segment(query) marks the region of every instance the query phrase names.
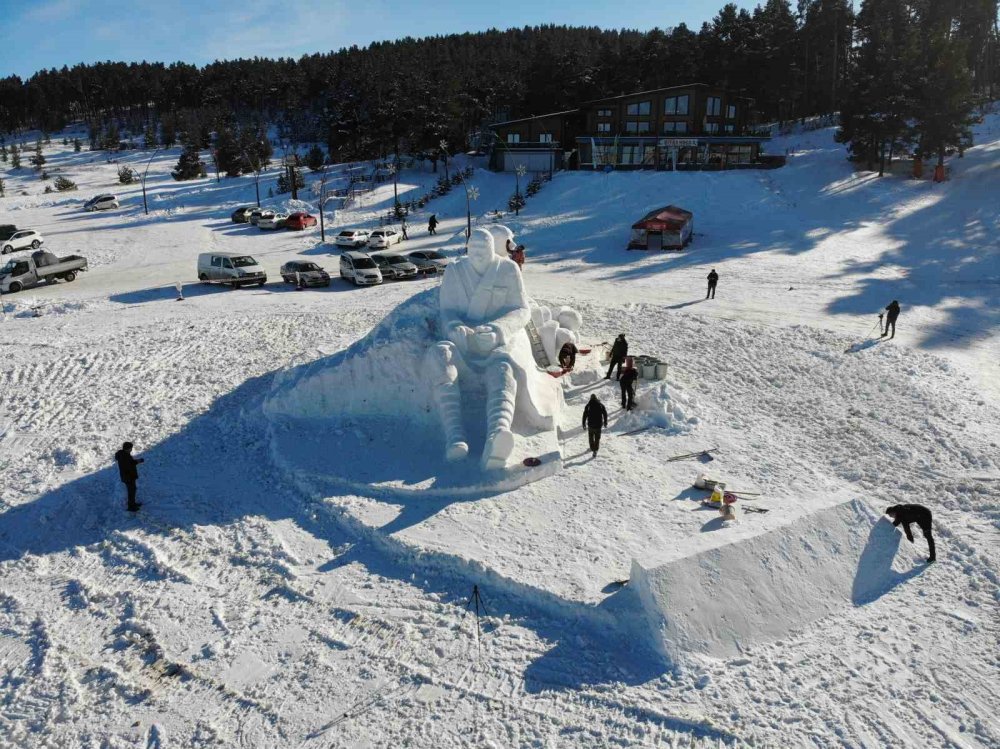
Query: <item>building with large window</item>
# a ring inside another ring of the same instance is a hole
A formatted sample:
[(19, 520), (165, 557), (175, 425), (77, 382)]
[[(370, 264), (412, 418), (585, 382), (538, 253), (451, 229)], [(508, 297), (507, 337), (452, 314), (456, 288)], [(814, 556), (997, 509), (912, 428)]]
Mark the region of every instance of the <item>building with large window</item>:
[(751, 99), (702, 84), (690, 84), (603, 98), (583, 103), (579, 109), (492, 124), (491, 128), (497, 136), (492, 164), (495, 169), (508, 170), (523, 162), (532, 171), (544, 160), (558, 168), (597, 169), (619, 168), (634, 169), (707, 169), (748, 168), (780, 165), (781, 159), (762, 159), (761, 147), (769, 138), (751, 131)]

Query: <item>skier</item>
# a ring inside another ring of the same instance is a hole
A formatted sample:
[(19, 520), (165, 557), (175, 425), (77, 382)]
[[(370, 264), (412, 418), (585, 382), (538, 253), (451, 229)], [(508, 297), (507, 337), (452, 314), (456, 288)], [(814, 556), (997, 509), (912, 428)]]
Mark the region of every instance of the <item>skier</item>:
[(708, 287), (705, 299), (710, 298), (714, 299), (719, 276), (715, 269), (713, 268), (707, 277), (708, 283)]
[(900, 306), (897, 300), (893, 300), (890, 304), (885, 307), (887, 313), (885, 325), (885, 329), (882, 333), (881, 337), (886, 337), (889, 333), (890, 325), (892, 329), (892, 334), (889, 338), (894, 338), (895, 332), (896, 321), (900, 313)]
[(621, 405), (624, 410), (629, 411), (635, 407), (635, 385), (638, 378), (638, 371), (633, 365), (632, 357), (628, 357), (626, 361), (626, 367), (619, 381), (621, 389)]
[(136, 501), (136, 484), (138, 477), (137, 465), (144, 462), (143, 458), (135, 459), (132, 455), (133, 443), (126, 441), (120, 450), (116, 452), (114, 457), (119, 469), (121, 481), (125, 484), (127, 491), (127, 511), (136, 512), (142, 505)]
[(578, 349), (572, 341), (568, 341), (561, 347), (558, 358), (559, 363), (563, 370), (572, 370), (575, 365), (575, 361)]
[(431, 235), (436, 235), (436, 228), (439, 223), (437, 217), (436, 219), (436, 214), (432, 214), (428, 221), (428, 233)]
[(589, 446), (595, 458), (599, 448), (602, 428), (607, 426), (608, 415), (605, 407), (598, 398), (596, 394), (592, 394), (590, 399), (584, 409), (582, 426), (588, 429)]
[(914, 539), (910, 528), (911, 522), (918, 525), (928, 543), (929, 553), (928, 563), (936, 562), (935, 544), (932, 534), (932, 512), (926, 507), (915, 504), (894, 505), (886, 509), (885, 514), (893, 519), (893, 526), (897, 527), (902, 523), (907, 539), (914, 544)]
[(609, 368), (605, 379), (610, 379), (612, 371), (617, 364), (617, 374), (616, 379), (620, 379), (622, 370), (622, 366), (628, 353), (628, 345), (624, 334), (619, 334), (615, 340), (611, 350)]

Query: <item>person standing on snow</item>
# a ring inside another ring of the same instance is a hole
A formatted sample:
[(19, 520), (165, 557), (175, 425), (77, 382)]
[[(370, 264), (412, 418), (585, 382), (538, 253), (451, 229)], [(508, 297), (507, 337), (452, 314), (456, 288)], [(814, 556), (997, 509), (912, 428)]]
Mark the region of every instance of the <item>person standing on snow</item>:
[(136, 459), (132, 455), (133, 443), (125, 441), (120, 450), (116, 452), (114, 458), (118, 466), (121, 480), (125, 485), (127, 490), (127, 511), (136, 512), (142, 505), (136, 501), (136, 484), (138, 477), (137, 465), (144, 462), (143, 458)]
[(607, 426), (608, 415), (605, 407), (597, 397), (596, 394), (592, 394), (590, 399), (584, 409), (582, 426), (588, 430), (589, 447), (592, 452), (594, 457), (596, 457), (600, 444), (602, 429)]
[(624, 410), (629, 411), (635, 407), (635, 393), (636, 381), (638, 378), (638, 370), (634, 365), (630, 356), (626, 361), (626, 367), (619, 381), (621, 389), (621, 405)]
[(927, 541), (929, 549), (928, 564), (936, 561), (935, 543), (932, 534), (932, 514), (929, 508), (915, 504), (894, 505), (886, 509), (885, 514), (893, 519), (893, 526), (897, 527), (902, 523), (907, 539), (914, 544), (914, 539), (910, 527), (911, 523), (917, 524)]
[(436, 219), (436, 214), (432, 214), (428, 221), (428, 233), (431, 235), (436, 235), (436, 228), (439, 223), (437, 217)]
[(608, 371), (604, 379), (610, 379), (613, 370), (617, 364), (617, 374), (616, 379), (620, 379), (622, 370), (622, 366), (628, 353), (628, 343), (625, 338), (625, 334), (619, 334), (612, 346), (610, 357), (610, 363)]
[(706, 295), (706, 299), (710, 298), (714, 299), (719, 276), (715, 269), (713, 268), (707, 277), (708, 282), (708, 286)]
[(892, 334), (889, 338), (894, 338), (895, 332), (896, 321), (900, 313), (900, 306), (897, 300), (893, 300), (890, 304), (885, 307), (887, 313), (885, 325), (885, 329), (882, 333), (882, 338), (889, 334), (890, 325), (892, 329)]

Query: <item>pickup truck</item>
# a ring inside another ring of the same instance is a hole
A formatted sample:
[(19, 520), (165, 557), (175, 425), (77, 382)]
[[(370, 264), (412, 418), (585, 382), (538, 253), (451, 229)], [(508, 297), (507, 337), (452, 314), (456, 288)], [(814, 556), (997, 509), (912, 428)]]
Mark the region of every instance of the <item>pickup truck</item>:
[(88, 266), (86, 258), (75, 255), (59, 258), (46, 251), (36, 251), (28, 258), (9, 260), (0, 270), (0, 293), (15, 293), (26, 288), (30, 288), (43, 282), (54, 283), (60, 278), (68, 282), (75, 280), (77, 272), (87, 270)]

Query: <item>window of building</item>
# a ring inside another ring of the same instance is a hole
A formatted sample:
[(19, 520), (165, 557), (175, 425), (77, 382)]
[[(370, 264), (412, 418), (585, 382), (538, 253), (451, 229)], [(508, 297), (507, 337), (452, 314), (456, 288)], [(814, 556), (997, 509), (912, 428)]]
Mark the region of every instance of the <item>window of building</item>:
[(507, 133), (507, 143), (512, 144), (520, 143), (520, 137), (519, 133)]
[(719, 123), (713, 123), (705, 122), (705, 132), (710, 134), (719, 133)]
[(539, 142), (544, 143), (553, 143), (553, 137), (551, 133), (539, 133)]
[(646, 134), (650, 132), (650, 121), (627, 120), (625, 123), (625, 134)]
[(612, 116), (612, 109), (600, 109), (596, 112), (598, 117), (607, 118)]
[(627, 114), (629, 115), (648, 116), (651, 111), (651, 101), (645, 101), (643, 102), (632, 103), (627, 105)]
[(736, 106), (732, 104), (728, 104), (726, 108), (726, 115), (727, 119), (736, 119)]
[(734, 133), (735, 129), (735, 125), (731, 123), (725, 125), (725, 132), (729, 134), (730, 134)]
[(665, 99), (664, 108), (664, 114), (671, 115), (684, 115), (688, 114), (689, 98), (688, 94), (680, 96), (670, 97)]
[(676, 122), (664, 122), (662, 131), (666, 134), (683, 134), (688, 132), (688, 123), (684, 121), (680, 121)]
[(606, 122), (597, 123), (597, 132), (603, 134), (609, 134), (611, 131), (611, 124)]
[(718, 116), (721, 112), (721, 97), (713, 97), (711, 96), (707, 98), (707, 103), (706, 114), (709, 116)]

